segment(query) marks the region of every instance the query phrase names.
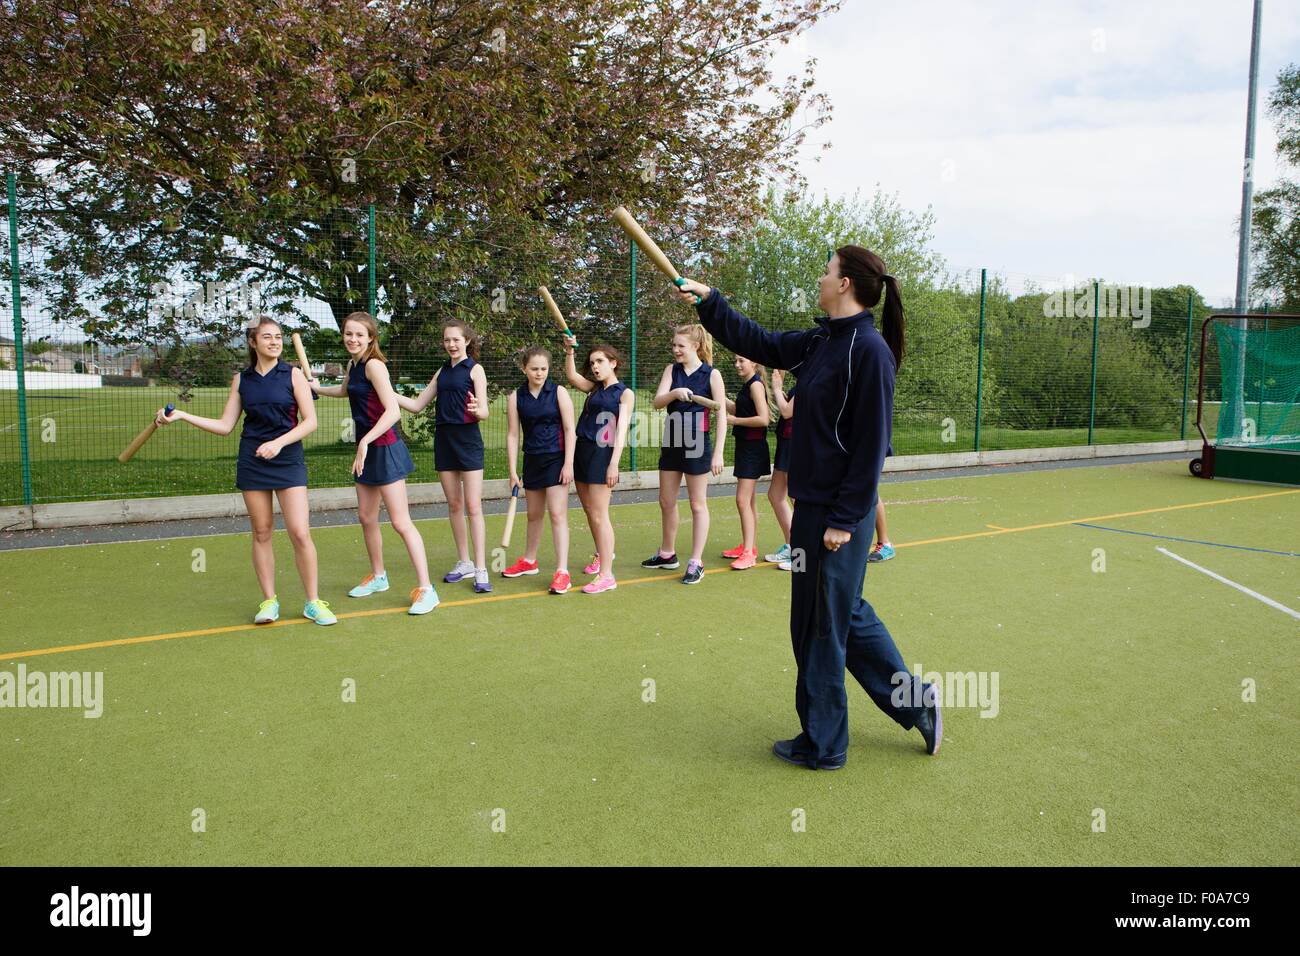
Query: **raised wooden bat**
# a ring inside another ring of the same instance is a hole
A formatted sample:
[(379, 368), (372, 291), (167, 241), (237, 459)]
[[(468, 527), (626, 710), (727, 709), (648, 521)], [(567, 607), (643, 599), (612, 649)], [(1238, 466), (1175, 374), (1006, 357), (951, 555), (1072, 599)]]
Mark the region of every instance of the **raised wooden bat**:
[[(152, 436), (158, 427), (152, 420), (147, 427), (140, 432), (122, 453), (118, 457), (119, 463), (127, 463)], [(165, 408), (165, 414), (170, 415), (174, 410), (174, 405), (169, 403)]]
[(313, 378), (310, 365), (308, 361), (302, 341), (299, 333), (295, 332), (291, 336), (296, 355), (301, 368), (305, 375), (309, 380)]
[(576, 338), (570, 330), (564, 317), (551, 295), (547, 287), (543, 286), (539, 286), (538, 290), (553, 318), (557, 326), (563, 334), (574, 338), (574, 348), (578, 347)]
[[(614, 209), (612, 215), (627, 234), (649, 257), (655, 266), (677, 285), (681, 286), (682, 278), (670, 261), (657, 245), (621, 204)], [(700, 301), (699, 295), (695, 301)]]

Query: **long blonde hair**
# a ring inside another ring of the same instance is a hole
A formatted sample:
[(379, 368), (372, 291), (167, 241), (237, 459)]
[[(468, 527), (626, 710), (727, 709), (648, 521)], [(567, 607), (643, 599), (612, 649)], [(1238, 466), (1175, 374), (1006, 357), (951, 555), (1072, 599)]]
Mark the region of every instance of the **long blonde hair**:
[(366, 328), (370, 336), (370, 340), (365, 350), (359, 359), (350, 359), (350, 365), (359, 365), (371, 359), (375, 359), (386, 364), (386, 358), (379, 347), (377, 320), (367, 312), (358, 311), (350, 314), (346, 317), (343, 324), (345, 329), (347, 322), (356, 322)]
[(713, 338), (703, 325), (698, 323), (690, 323), (675, 327), (673, 335), (684, 335), (695, 346), (698, 356), (705, 364), (713, 365)]
[(775, 422), (780, 415), (776, 405), (769, 374), (765, 366), (737, 353), (740, 357), (753, 364), (762, 384), (767, 401), (769, 423)]

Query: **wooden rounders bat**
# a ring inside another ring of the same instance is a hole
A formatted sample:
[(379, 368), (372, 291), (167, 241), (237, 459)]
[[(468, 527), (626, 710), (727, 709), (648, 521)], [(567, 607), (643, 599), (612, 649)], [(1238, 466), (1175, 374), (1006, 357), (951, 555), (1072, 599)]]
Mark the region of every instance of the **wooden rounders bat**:
[(692, 393), (692, 401), (705, 407), (716, 411), (721, 407), (720, 403), (710, 398), (698, 393)]
[[(649, 257), (655, 266), (677, 285), (681, 284), (682, 278), (670, 261), (654, 241), (621, 204), (613, 210), (612, 215), (627, 234)], [(695, 301), (700, 302), (699, 295)]]
[(558, 307), (551, 295), (547, 287), (543, 285), (538, 287), (538, 290), (552, 316), (555, 323), (564, 335), (574, 338), (574, 347), (577, 348), (577, 340), (569, 328), (560, 309)]
[[(158, 427), (152, 420), (147, 427), (140, 432), (122, 453), (118, 457), (119, 463), (127, 463), (152, 436)], [(170, 415), (176, 407), (169, 403), (165, 407), (165, 414)]]
[(310, 365), (307, 358), (299, 333), (295, 332), (291, 336), (296, 355), (301, 368), (305, 375), (309, 380), (313, 378)]
[(509, 547), (518, 504), (519, 484), (513, 484), (511, 490), (511, 496), (504, 530), (501, 545), (504, 549)]

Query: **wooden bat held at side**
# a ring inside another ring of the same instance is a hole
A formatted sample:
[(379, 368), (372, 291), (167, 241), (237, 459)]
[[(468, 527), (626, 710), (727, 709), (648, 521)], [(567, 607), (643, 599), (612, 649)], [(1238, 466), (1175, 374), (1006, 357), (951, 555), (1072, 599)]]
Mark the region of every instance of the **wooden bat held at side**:
[(574, 338), (575, 349), (577, 346), (577, 340), (569, 328), (565, 319), (546, 286), (539, 286), (538, 290), (552, 316), (554, 321), (563, 334)]
[[(649, 257), (655, 266), (677, 285), (681, 284), (682, 278), (670, 261), (654, 241), (636, 221), (624, 207), (620, 205), (613, 210), (612, 215), (627, 234)], [(700, 301), (697, 295), (696, 302)]]
[(292, 343), (300, 366), (305, 376), (309, 379), (313, 378), (310, 365), (307, 358), (300, 334), (296, 332), (292, 334)]
[(692, 393), (692, 401), (710, 409), (716, 411), (722, 406), (716, 401), (703, 395), (696, 393)]
[(507, 516), (502, 538), (501, 546), (505, 549), (509, 547), (518, 504), (519, 484), (512, 485), (510, 502), (508, 507)]
[[(147, 427), (140, 432), (122, 453), (118, 457), (119, 463), (127, 463), (152, 436), (158, 427), (152, 420)], [(170, 415), (174, 410), (174, 405), (169, 403), (165, 408), (165, 414)]]

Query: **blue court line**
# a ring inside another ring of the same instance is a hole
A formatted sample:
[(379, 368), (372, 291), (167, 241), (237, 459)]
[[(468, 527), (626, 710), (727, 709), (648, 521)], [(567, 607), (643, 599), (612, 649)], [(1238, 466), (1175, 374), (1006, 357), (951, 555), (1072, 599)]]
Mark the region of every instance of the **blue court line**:
[(1254, 552), (1296, 557), (1300, 557), (1300, 553), (1247, 547), (1164, 535), (1101, 526), (1084, 522), (1076, 522), (1075, 525), (1095, 529), (1181, 542), (1198, 544)]

